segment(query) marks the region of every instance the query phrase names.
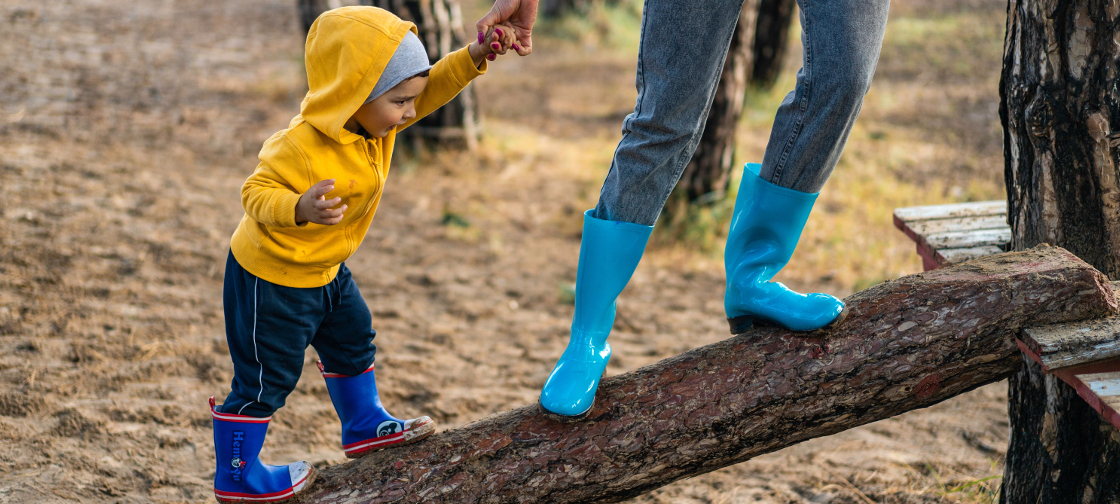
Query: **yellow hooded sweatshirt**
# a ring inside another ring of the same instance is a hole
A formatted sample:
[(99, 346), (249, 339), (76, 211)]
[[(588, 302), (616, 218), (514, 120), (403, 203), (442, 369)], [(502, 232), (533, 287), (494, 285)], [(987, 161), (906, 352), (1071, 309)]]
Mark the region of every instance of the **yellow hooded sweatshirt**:
[[(301, 104), (301, 113), (292, 119), (288, 128), (276, 133), (264, 143), (255, 172), (245, 181), (241, 193), (245, 214), (231, 240), (232, 254), (243, 268), (258, 277), (279, 285), (303, 288), (321, 287), (334, 279), (340, 264), (356, 251), (371, 224), (385, 184), (397, 132), (439, 108), (459, 93), (470, 81), (486, 72), (486, 61), (476, 68), (466, 47), (452, 53), (433, 65), (426, 88), (415, 101), (416, 118), (390, 132), (385, 138), (366, 139), (343, 126), (366, 100), (405, 34), (416, 27), (381, 9), (370, 7), (345, 7), (322, 14), (312, 26), (307, 37), (305, 62), (310, 90)], [(301, 194), (320, 181), (334, 178), (336, 187), (326, 198), (340, 197), (347, 208), (343, 221), (334, 225), (295, 222), (295, 206)]]

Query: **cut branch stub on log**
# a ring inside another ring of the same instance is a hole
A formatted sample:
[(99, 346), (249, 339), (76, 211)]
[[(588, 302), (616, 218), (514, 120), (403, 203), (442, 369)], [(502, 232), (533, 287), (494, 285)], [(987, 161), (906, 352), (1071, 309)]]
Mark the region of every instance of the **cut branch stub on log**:
[(500, 413), (471, 424), (434, 435), (424, 442), (371, 455), (358, 461), (322, 470), (319, 482), (298, 503), (450, 502), (461, 503), (568, 502), (619, 501), (686, 477), (704, 473), (801, 442), (927, 406), (1013, 374), (1022, 364), (1014, 338), (1022, 327), (1099, 317), (1117, 312), (1111, 286), (1101, 274), (1061, 248), (1041, 247), (1027, 251), (986, 257), (964, 264), (887, 282), (846, 298), (851, 315), (829, 332), (793, 333), (775, 328), (761, 328), (603, 381), (589, 420), (567, 425), (545, 419), (534, 405)]
[[(1020, 339), (1026, 347), (1029, 354), (1037, 357), (1043, 371), (1047, 373), (1062, 370), (1073, 370), (1078, 371), (1092, 363), (1102, 363), (1120, 360), (1120, 316), (1095, 320), (1090, 323), (1064, 323), (1024, 329)], [(1111, 282), (1114, 292), (1120, 290), (1120, 282)]]

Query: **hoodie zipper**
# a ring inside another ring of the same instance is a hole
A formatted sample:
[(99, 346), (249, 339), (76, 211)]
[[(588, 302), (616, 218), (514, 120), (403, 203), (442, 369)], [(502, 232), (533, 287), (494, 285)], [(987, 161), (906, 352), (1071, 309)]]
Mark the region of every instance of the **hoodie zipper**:
[[(376, 190), (371, 196), (359, 215), (346, 230), (349, 251), (346, 257), (350, 257), (356, 250), (356, 241), (351, 233), (353, 224), (367, 213), (375, 200)], [(373, 169), (374, 175), (379, 186), (376, 191), (384, 191), (384, 180), (381, 176), (381, 172), (376, 167), (372, 154), (369, 140), (364, 138), (359, 141), (363, 143), (363, 149), (367, 157), (367, 162)]]

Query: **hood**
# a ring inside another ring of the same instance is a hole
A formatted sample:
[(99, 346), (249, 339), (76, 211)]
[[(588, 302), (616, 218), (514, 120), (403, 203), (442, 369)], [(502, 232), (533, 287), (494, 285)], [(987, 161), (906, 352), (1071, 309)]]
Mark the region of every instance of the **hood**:
[(310, 28), (305, 47), (305, 61), (309, 90), (301, 105), (301, 115), (303, 119), (324, 134), (341, 143), (349, 143), (362, 137), (343, 133), (343, 127), (368, 97), (407, 31), (418, 33), (413, 23), (404, 21), (388, 11), (376, 7), (354, 6), (331, 10), (321, 15)]

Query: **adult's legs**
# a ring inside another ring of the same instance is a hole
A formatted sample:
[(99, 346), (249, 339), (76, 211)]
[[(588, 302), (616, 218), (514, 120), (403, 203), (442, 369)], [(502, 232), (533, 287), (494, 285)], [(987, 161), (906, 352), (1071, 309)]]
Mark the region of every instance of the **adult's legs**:
[(643, 12), (636, 85), (638, 93), (635, 109), (624, 121), (622, 139), (617, 147), (593, 217), (604, 220), (627, 222), (650, 226), (654, 224), (669, 194), (676, 184), (699, 142), (737, 21), (743, 0), (706, 0), (702, 1), (646, 0)]
[[(665, 0), (648, 0), (645, 7), (637, 77), (638, 98), (635, 111), (624, 120), (623, 134), (602, 189), (594, 216), (602, 219), (652, 225), (692, 155), (701, 135), (737, 19), (741, 1), (723, 0), (684, 3)], [(803, 67), (798, 73), (797, 84), (778, 109), (760, 173), (762, 179), (778, 186), (810, 193), (818, 192), (835, 167), (870, 84), (879, 56), (890, 0), (799, 0), (802, 25)]]
[(575, 309), (568, 346), (545, 383), (540, 398), (540, 406), (560, 420), (576, 420), (589, 415), (600, 378), (609, 361), (611, 350), (607, 340), (615, 315), (615, 299), (625, 287), (638, 264), (655, 221), (666, 198), (697, 145), (743, 0), (709, 0), (698, 2), (670, 0), (647, 0), (644, 7), (637, 78), (638, 97), (634, 112), (624, 120), (624, 137), (617, 150), (596, 210), (586, 212), (577, 277)]
[(879, 56), (888, 15), (889, 0), (798, 0), (802, 25), (803, 65), (798, 73), (795, 89), (787, 95), (778, 109), (762, 164), (760, 175), (762, 179), (778, 186), (808, 193), (818, 193), (832, 172), (841, 154), (853, 124), (859, 114), (864, 96), (869, 89)]
[(889, 0), (799, 0), (803, 30), (804, 57), (795, 88), (780, 105), (762, 165), (749, 165), (743, 174), (724, 255), (727, 278), (725, 309), (732, 334), (745, 333), (756, 321), (798, 330), (813, 330), (842, 321), (847, 311), (842, 301), (828, 294), (800, 294), (771, 279), (789, 261), (818, 194), (836, 164), (859, 110), (875, 69), (885, 27)]

